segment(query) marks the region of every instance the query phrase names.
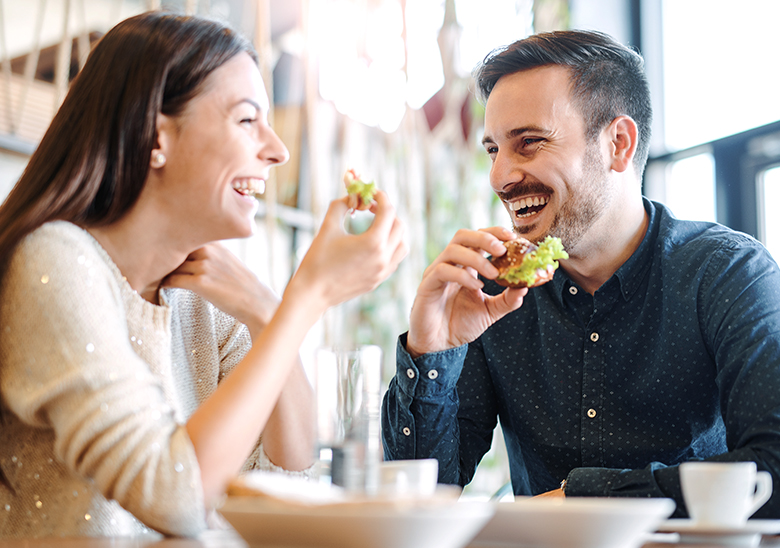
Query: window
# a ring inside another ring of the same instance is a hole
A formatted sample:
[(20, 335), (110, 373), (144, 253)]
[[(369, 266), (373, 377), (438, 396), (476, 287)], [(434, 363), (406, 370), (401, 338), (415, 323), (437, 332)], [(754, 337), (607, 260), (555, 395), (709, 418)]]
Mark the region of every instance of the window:
[(674, 162), (668, 168), (669, 172), (666, 182), (665, 203), (679, 219), (716, 222), (715, 173), (714, 159), (710, 153), (704, 153)]
[(744, 3), (727, 0), (663, 0), (662, 23), (665, 145), (667, 151), (679, 150), (741, 132), (780, 119), (780, 103), (777, 99), (777, 90), (780, 85), (780, 73), (774, 69), (780, 48), (777, 36), (777, 26), (780, 19), (780, 3), (775, 0), (750, 0)]
[(777, 204), (780, 204), (780, 165), (764, 170), (758, 177), (759, 237), (776, 260), (780, 260), (780, 218), (775, 211)]

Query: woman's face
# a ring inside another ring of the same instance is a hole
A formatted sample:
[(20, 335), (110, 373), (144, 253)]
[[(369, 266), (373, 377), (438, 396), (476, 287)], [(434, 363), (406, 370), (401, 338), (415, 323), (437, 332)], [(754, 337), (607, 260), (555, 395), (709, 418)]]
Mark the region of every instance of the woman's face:
[(285, 162), (290, 158), (287, 149), (267, 123), (269, 102), (258, 67), (247, 53), (240, 53), (212, 73), (205, 82), (204, 90), (189, 102), (183, 114), (174, 118), (161, 115), (158, 125), (158, 137), (161, 150), (166, 155), (166, 164), (159, 170), (160, 178), (156, 194), (165, 214), (170, 215), (173, 229), (181, 232), (182, 239), (198, 246), (210, 241), (248, 236), (252, 234), (257, 203), (251, 191), (263, 192), (271, 166)]

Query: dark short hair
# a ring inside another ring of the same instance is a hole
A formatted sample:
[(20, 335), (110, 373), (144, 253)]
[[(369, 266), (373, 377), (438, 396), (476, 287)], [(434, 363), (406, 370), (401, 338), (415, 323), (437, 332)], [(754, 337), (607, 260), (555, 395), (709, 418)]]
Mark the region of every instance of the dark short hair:
[(649, 87), (645, 73), (643, 58), (635, 51), (617, 42), (608, 35), (600, 32), (571, 30), (541, 33), (519, 40), (508, 46), (492, 51), (474, 71), (479, 101), (485, 102), (501, 77), (537, 67), (556, 65), (568, 68), (571, 75), (571, 92), (575, 103), (585, 119), (587, 138), (592, 140), (618, 116), (627, 115), (637, 123), (639, 136), (634, 164), (641, 177), (648, 157), (651, 132), (652, 110)]
[(66, 220), (85, 227), (109, 224), (121, 218), (137, 201), (149, 173), (151, 152), (157, 145), (156, 120), (159, 113), (174, 116), (181, 114), (189, 101), (203, 91), (206, 79), (215, 70), (241, 52), (247, 52), (257, 63), (257, 56), (250, 42), (222, 23), (205, 18), (161, 12), (147, 12), (122, 21), (98, 41), (19, 180), (0, 209), (0, 261), (6, 260), (17, 243), (27, 234), (50, 220)]

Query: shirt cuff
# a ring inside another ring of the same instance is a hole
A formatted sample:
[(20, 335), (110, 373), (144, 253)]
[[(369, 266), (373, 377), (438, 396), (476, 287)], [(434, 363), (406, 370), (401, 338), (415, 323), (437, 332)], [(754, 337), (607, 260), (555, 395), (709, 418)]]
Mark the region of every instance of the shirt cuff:
[(425, 354), (413, 359), (406, 349), (406, 334), (399, 335), (396, 352), (397, 363), (396, 382), (400, 390), (407, 396), (418, 399), (423, 398), (435, 398), (451, 392), (455, 387), (460, 376), (469, 345), (465, 344), (455, 348)]
[(566, 496), (593, 497), (670, 497), (659, 486), (655, 477), (655, 472), (663, 466), (654, 463), (644, 469), (618, 469), (591, 467), (576, 468), (571, 471), (566, 479), (566, 485), (565, 492)]

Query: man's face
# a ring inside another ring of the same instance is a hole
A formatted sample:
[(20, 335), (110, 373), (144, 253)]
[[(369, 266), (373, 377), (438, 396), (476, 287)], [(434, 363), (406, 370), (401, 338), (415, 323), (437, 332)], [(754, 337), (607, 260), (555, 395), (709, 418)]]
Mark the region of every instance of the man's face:
[(570, 253), (604, 213), (612, 199), (613, 190), (609, 184), (608, 171), (598, 142), (587, 142), (585, 121), (570, 97), (570, 83), (568, 69), (556, 66), (546, 66), (504, 76), (496, 84), (486, 104), (484, 145), (492, 161), (490, 180), (492, 188), (501, 199), (510, 215), (516, 233), (534, 242), (540, 241), (547, 235), (559, 236)]

